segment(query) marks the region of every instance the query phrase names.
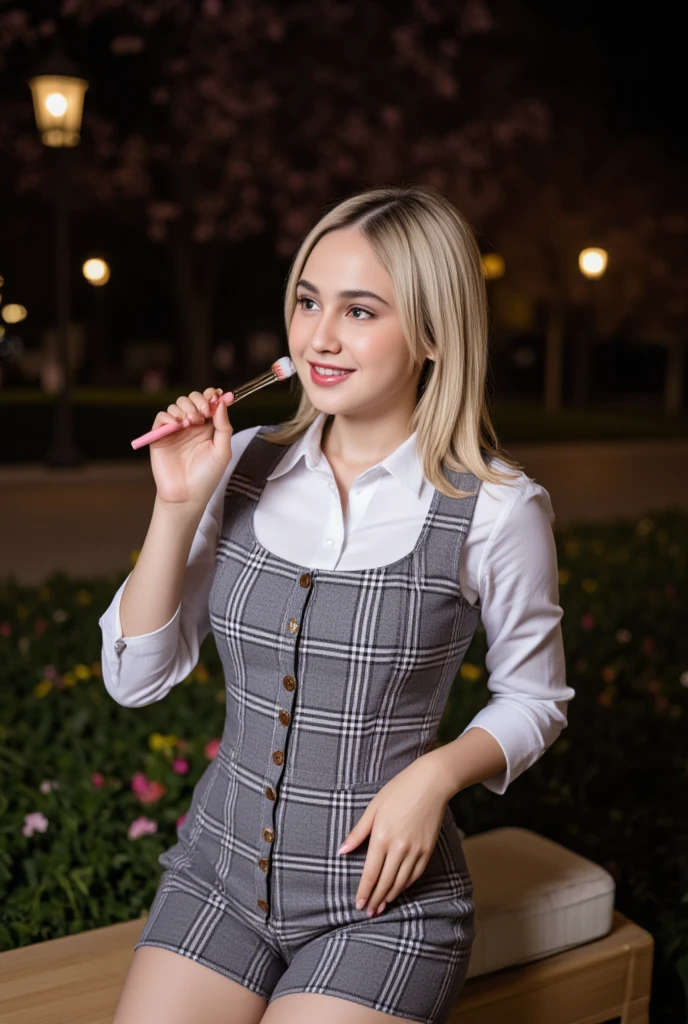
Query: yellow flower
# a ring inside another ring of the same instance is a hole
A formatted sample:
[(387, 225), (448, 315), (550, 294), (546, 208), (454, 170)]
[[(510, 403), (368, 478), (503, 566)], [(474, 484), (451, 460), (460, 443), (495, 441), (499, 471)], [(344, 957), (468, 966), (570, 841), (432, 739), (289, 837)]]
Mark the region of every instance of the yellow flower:
[(77, 678), (74, 672), (68, 671), (64, 673), (63, 682), (66, 687), (75, 687), (77, 680)]
[(78, 680), (88, 680), (92, 674), (90, 669), (86, 665), (82, 664), (77, 664), (74, 670), (74, 674)]
[(209, 674), (205, 666), (200, 662), (199, 665), (195, 668), (193, 673), (197, 682), (200, 684), (205, 684), (209, 678)]
[(149, 746), (153, 751), (168, 752), (177, 744), (177, 737), (173, 735), (164, 735), (154, 731), (149, 738)]
[(482, 668), (476, 665), (465, 662), (461, 666), (460, 673), (463, 678), (472, 681), (479, 679), (482, 674)]
[(130, 561), (132, 565), (135, 565), (137, 561), (140, 554), (140, 549), (134, 549), (130, 554)]
[(39, 682), (34, 688), (34, 695), (38, 698), (43, 698), (52, 690), (52, 681), (45, 679)]
[(101, 677), (102, 673), (102, 667), (100, 661), (92, 663), (90, 670), (91, 674), (96, 677)]
[(565, 584), (569, 581), (570, 577), (570, 572), (566, 569), (559, 569), (559, 584), (561, 585)]
[(598, 584), (596, 580), (589, 577), (587, 577), (582, 580), (581, 586), (583, 590), (587, 593), (593, 593), (598, 590)]
[(83, 606), (89, 605), (93, 601), (92, 595), (90, 592), (84, 589), (80, 589), (77, 593), (76, 597), (79, 604)]

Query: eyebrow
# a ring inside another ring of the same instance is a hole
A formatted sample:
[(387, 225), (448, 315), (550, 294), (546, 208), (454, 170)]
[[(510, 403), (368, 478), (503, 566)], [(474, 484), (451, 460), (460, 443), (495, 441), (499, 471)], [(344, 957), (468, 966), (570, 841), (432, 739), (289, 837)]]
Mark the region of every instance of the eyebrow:
[[(344, 290), (337, 293), (339, 297), (352, 299), (356, 298), (369, 297), (377, 300), (389, 307), (391, 305), (380, 296), (371, 291), (365, 290)], [(314, 284), (304, 279), (300, 279), (295, 287), (302, 286), (312, 291), (319, 296), (319, 290)]]

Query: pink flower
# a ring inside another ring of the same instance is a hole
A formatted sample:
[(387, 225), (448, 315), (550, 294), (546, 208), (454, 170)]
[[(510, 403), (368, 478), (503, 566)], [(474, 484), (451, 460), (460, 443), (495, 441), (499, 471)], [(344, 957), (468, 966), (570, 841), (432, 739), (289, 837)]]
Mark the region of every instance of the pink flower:
[(43, 669), (43, 676), (48, 679), (53, 680), (59, 675), (57, 668), (53, 665), (46, 665)]
[(40, 783), (39, 788), (41, 793), (46, 794), (50, 792), (59, 788), (58, 782), (49, 780), (44, 780)]
[(0, 635), (4, 637), (10, 637), (12, 633), (12, 628), (10, 623), (6, 622), (2, 622), (0, 625)]
[(131, 823), (127, 832), (127, 836), (130, 840), (134, 840), (146, 835), (157, 833), (157, 823), (154, 821), (144, 816), (140, 816)]
[(49, 823), (47, 818), (40, 812), (34, 812), (25, 815), (22, 831), (23, 835), (28, 836), (32, 836), (35, 831), (42, 832), (46, 831)]
[(583, 629), (588, 630), (592, 629), (595, 623), (594, 617), (591, 614), (587, 613), (582, 616), (581, 623)]
[(131, 787), (132, 791), (138, 796), (141, 802), (146, 804), (155, 802), (167, 792), (167, 788), (161, 783), (157, 781), (147, 779), (143, 773), (138, 772), (132, 777)]
[(136, 772), (132, 778), (131, 783), (131, 788), (134, 793), (138, 795), (145, 793), (149, 785), (149, 781), (144, 774), (140, 772)]
[(176, 825), (177, 828), (180, 828), (186, 818), (186, 813), (180, 816), (177, 820)]
[(186, 759), (178, 758), (172, 762), (172, 768), (175, 773), (182, 775), (187, 774), (189, 770), (189, 763)]
[(204, 755), (210, 760), (215, 760), (220, 744), (220, 739), (215, 738), (207, 742), (204, 748)]
[(44, 618), (40, 618), (35, 621), (34, 625), (34, 629), (36, 633), (40, 635), (44, 633), (47, 627), (47, 622)]
[(91, 776), (91, 781), (94, 786), (98, 788), (102, 787), (104, 783), (104, 776), (98, 772), (94, 772)]

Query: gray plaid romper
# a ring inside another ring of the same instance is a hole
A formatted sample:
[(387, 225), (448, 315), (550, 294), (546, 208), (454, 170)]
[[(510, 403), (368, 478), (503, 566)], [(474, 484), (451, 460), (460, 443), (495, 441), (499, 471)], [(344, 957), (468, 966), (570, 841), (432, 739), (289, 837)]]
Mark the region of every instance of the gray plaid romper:
[(228, 481), (209, 603), (210, 621), (226, 679), (226, 718), (218, 753), (197, 783), (176, 844), (159, 856), (164, 870), (137, 947), (147, 944), (170, 949), (212, 968), (271, 1001), (289, 993), (313, 992), (338, 996), (421, 1024), (445, 1024), (463, 985), (474, 935), (473, 889), (459, 831), (448, 806), (435, 847), (423, 874), (371, 919), (354, 902), (366, 858), (368, 837), (351, 853), (335, 854), (379, 788), (432, 746), (449, 691), (479, 622), (479, 609), (465, 601), (459, 586), (459, 557), (481, 483), (473, 474), (446, 471), (451, 482), (477, 495), (455, 500), (435, 490), (425, 523), (412, 551), (389, 565), (355, 571), (331, 571), (294, 564), (270, 552), (256, 540), (252, 517), (268, 476), (288, 449), (264, 441), (267, 425), (252, 438)]

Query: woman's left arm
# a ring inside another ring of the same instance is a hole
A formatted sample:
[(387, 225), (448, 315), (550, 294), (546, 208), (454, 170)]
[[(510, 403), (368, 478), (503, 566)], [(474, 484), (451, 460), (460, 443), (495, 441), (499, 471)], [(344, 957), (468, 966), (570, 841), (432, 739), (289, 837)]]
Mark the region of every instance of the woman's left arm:
[(497, 794), (503, 794), (510, 783), (541, 757), (567, 724), (567, 704), (576, 694), (566, 683), (556, 549), (551, 525), (554, 515), (547, 491), (529, 479), (516, 494), (507, 515), (499, 518), (484, 548), (478, 582), (482, 621), (486, 631), (489, 701), (455, 740), (424, 754), (386, 784), (374, 797), (340, 849), (353, 850), (370, 832), (371, 840), (358, 894), (374, 909), (385, 905), (422, 873), (436, 842), (448, 799), (478, 781)]

